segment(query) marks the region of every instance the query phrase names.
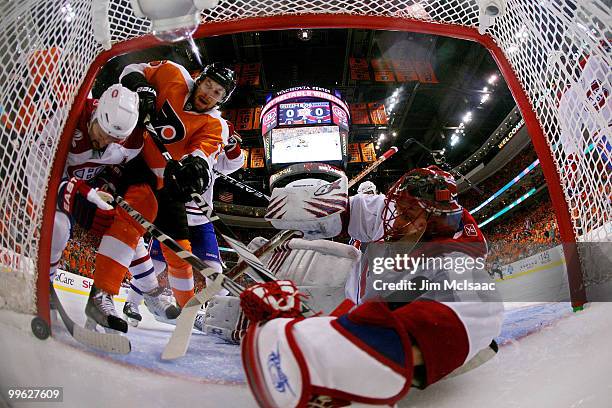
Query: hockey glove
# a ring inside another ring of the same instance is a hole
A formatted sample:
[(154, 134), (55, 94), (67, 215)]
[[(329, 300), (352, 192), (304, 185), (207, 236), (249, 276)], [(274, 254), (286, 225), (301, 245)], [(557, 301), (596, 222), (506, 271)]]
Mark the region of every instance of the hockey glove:
[(241, 151), (241, 146), (242, 140), (240, 135), (236, 131), (235, 133), (234, 127), (232, 123), (228, 121), (229, 132), (229, 136), (228, 143), (224, 146), (224, 150), (228, 159), (232, 160), (236, 158), (240, 155)]
[(103, 235), (113, 222), (115, 215), (115, 209), (101, 198), (96, 189), (92, 189), (85, 181), (73, 177), (69, 180), (60, 186), (57, 203), (59, 210), (73, 218), (75, 222), (85, 229), (97, 235)]
[(240, 294), (240, 305), (245, 315), (249, 321), (254, 323), (263, 322), (280, 317), (284, 318), (297, 317), (301, 315), (301, 298), (304, 297), (292, 281), (286, 280), (279, 280), (253, 285)]
[(241, 145), (242, 139), (238, 133), (233, 133), (235, 134), (231, 135), (228, 141), (228, 144), (224, 146), (224, 148), (227, 158), (231, 160), (236, 159), (240, 155), (241, 151)]
[(148, 115), (154, 122), (154, 120), (156, 113), (156, 101), (157, 95), (156, 91), (143, 75), (137, 72), (133, 72), (126, 75), (121, 79), (121, 84), (131, 90), (137, 93), (139, 97), (139, 122), (142, 123)]
[(189, 155), (182, 159), (181, 161), (171, 160), (167, 163), (164, 173), (164, 185), (169, 194), (173, 195), (179, 200), (186, 203), (192, 200), (192, 194), (202, 194), (209, 186), (211, 179), (209, 164), (206, 160), (200, 157)]

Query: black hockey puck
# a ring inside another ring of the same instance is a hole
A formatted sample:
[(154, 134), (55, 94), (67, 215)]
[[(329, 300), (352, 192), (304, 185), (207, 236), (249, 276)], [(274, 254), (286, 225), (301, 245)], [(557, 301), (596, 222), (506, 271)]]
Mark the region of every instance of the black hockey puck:
[(37, 316), (32, 319), (31, 324), (31, 328), (33, 333), (38, 339), (43, 340), (47, 339), (50, 335), (50, 330), (49, 326), (46, 321), (41, 318)]

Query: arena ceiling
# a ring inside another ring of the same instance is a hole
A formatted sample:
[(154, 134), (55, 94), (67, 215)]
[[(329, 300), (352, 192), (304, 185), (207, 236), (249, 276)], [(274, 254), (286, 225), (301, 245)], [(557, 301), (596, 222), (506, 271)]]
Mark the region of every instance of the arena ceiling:
[[(203, 62), (246, 63), (262, 63), (259, 86), (239, 87), (228, 108), (255, 107), (264, 103), (266, 96), (273, 92), (290, 87), (306, 85), (337, 89), (348, 103), (384, 103), (389, 109), (391, 96), (397, 91), (398, 98), (387, 125), (360, 125), (352, 127), (349, 141), (376, 141), (382, 132), (387, 137), (381, 142), (380, 153), (392, 145), (401, 146), (407, 138), (414, 138), (432, 149), (445, 149), (448, 163), (458, 165), (479, 148), (516, 105), (489, 52), (478, 43), (433, 35), (403, 32), (377, 31), (358, 29), (328, 29), (308, 30), (309, 38), (304, 40), (302, 31), (296, 29), (245, 33), (200, 39), (195, 42)], [(392, 60), (406, 58), (431, 64), (437, 82), (380, 82), (372, 80), (355, 80), (351, 78), (351, 58)], [(171, 59), (194, 71), (199, 68), (198, 59), (189, 43), (184, 42), (161, 46), (120, 56), (112, 60), (104, 67), (94, 88), (94, 96), (117, 79), (122, 67), (129, 63), (159, 59)], [(372, 179), (382, 188), (412, 167), (430, 164), (432, 160), (426, 152), (413, 145), (409, 150), (401, 151), (373, 175)], [(265, 170), (243, 170), (242, 178), (262, 187), (267, 177)], [(261, 139), (258, 130), (241, 132), (248, 146), (261, 146)], [(456, 144), (451, 146), (450, 139), (463, 120), (464, 132)], [(347, 170), (349, 177), (361, 170), (363, 164), (351, 164)], [(495, 74), (499, 79), (492, 84), (487, 81)], [(470, 122), (465, 121), (466, 112), (472, 112)]]

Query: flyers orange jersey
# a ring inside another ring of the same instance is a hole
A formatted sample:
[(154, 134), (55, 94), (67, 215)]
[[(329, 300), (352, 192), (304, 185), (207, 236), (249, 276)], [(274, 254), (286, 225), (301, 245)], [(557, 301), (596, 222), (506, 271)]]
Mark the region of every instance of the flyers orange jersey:
[[(200, 113), (190, 110), (191, 106), (189, 98), (195, 83), (185, 68), (170, 61), (156, 61), (152, 62), (128, 65), (123, 71), (121, 77), (133, 72), (140, 72), (157, 92), (156, 108), (157, 112), (155, 127), (160, 137), (173, 158), (177, 160), (188, 154), (192, 154), (207, 157), (218, 152), (219, 145), (227, 143), (229, 135), (228, 125), (216, 107), (204, 113)], [(161, 183), (165, 166), (165, 160), (151, 139), (146, 137), (143, 156)]]

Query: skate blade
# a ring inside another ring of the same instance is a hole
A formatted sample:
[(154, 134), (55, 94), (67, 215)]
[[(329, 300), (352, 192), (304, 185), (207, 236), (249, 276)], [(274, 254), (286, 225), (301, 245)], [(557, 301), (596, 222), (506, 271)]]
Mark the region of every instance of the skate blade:
[(123, 314), (124, 320), (126, 320), (129, 325), (133, 327), (138, 327), (138, 325), (140, 322), (140, 320), (133, 318), (132, 318), (125, 314)]
[(176, 326), (177, 320), (178, 319), (169, 319), (165, 317), (156, 315), (154, 313), (153, 317), (154, 317), (156, 321), (163, 323), (172, 325)]

